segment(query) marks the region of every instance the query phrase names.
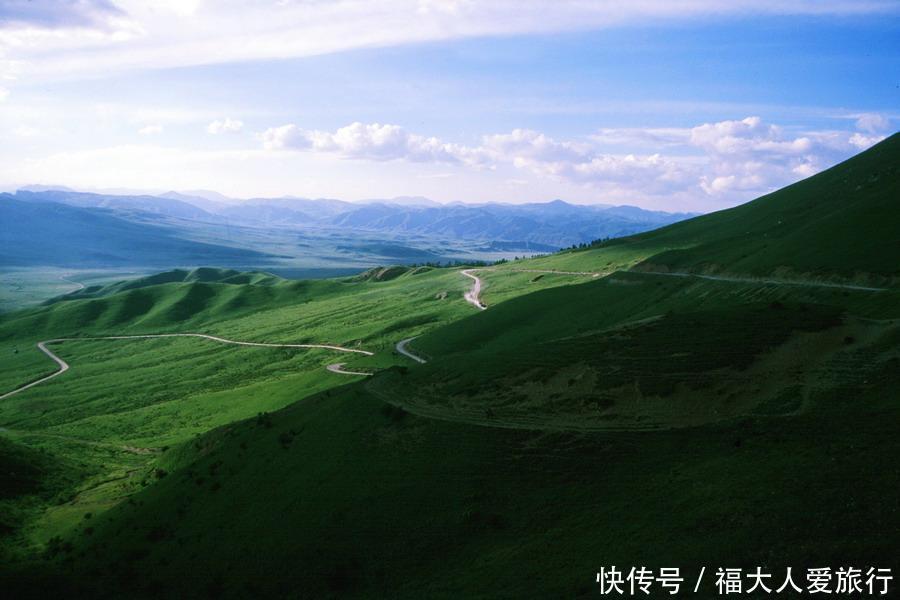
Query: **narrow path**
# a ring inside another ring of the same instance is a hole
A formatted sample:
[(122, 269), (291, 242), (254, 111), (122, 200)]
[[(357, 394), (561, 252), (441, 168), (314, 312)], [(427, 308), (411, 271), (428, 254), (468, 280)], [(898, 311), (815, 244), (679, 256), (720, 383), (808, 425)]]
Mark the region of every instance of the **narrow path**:
[(482, 283), (481, 279), (474, 274), (475, 269), (460, 270), (461, 274), (472, 279), (474, 282), (472, 288), (468, 291), (464, 293), (465, 300), (481, 310), (485, 310), (488, 307), (480, 300), (480, 295)]
[(413, 337), (402, 340), (396, 344), (395, 349), (401, 354), (408, 357), (417, 362), (423, 364), (427, 362), (427, 360), (421, 357), (414, 354), (407, 349), (407, 345), (413, 340), (417, 337)]
[[(147, 339), (177, 337), (195, 337), (226, 344), (245, 346), (281, 348), (317, 348), (349, 353), (355, 353), (371, 356), (373, 352), (334, 345), (320, 344), (285, 344), (237, 341), (205, 334), (193, 333), (173, 333), (165, 334), (63, 338), (59, 338), (38, 342), (36, 347), (58, 365), (58, 370), (51, 374), (21, 386), (0, 396), (1, 400), (46, 382), (69, 370), (71, 366), (50, 350), (46, 345), (70, 341), (124, 340), (131, 339)], [(848, 289), (862, 291), (886, 291), (886, 288), (837, 283), (748, 278), (708, 275), (680, 272), (627, 271), (631, 273), (686, 278), (691, 277), (700, 279), (729, 282)], [(473, 280), (473, 286), (463, 295), (466, 301), (481, 310), (488, 308), (481, 299), (482, 281), (474, 272), (484, 270), (496, 270), (491, 268), (475, 268), (460, 270), (461, 274)], [(597, 277), (603, 274), (598, 272), (581, 272), (531, 269), (498, 269), (502, 271), (575, 275)], [(396, 344), (397, 352), (419, 363), (427, 363), (425, 359), (406, 349), (414, 337), (402, 340)], [(342, 370), (344, 363), (327, 364), (326, 370), (339, 374), (369, 376), (371, 373)], [(69, 281), (83, 289), (84, 285), (73, 281)], [(59, 278), (68, 281), (64, 276)]]
[(558, 274), (561, 275), (573, 275), (597, 277), (605, 274), (600, 272), (587, 272), (583, 271), (579, 272), (568, 271), (552, 270), (530, 269), (501, 269), (497, 271), (521, 272), (528, 273)]
[(59, 338), (37, 342), (37, 347), (59, 366), (58, 370), (50, 375), (21, 386), (0, 396), (0, 400), (4, 399), (45, 382), (56, 377), (69, 370), (70, 365), (50, 350), (46, 345), (70, 341), (84, 341), (146, 339), (181, 337), (194, 337), (226, 344), (245, 346), (282, 348), (317, 348), (349, 353), (356, 353), (371, 356), (372, 352), (333, 345), (317, 344), (286, 344), (251, 342), (236, 341), (206, 334), (192, 333), (174, 333), (170, 334), (151, 334), (141, 335)]
[(350, 371), (344, 370), (343, 367), (346, 363), (334, 363), (326, 366), (326, 369), (331, 372), (344, 375), (351, 375), (370, 376), (373, 374), (368, 372)]
[(787, 280), (746, 278), (730, 276), (720, 276), (678, 272), (636, 271), (627, 271), (633, 273), (684, 278), (695, 278), (714, 281), (761, 284), (828, 288), (845, 289), (863, 291), (887, 291), (888, 288), (873, 287), (849, 284), (795, 280)]
[(551, 270), (527, 269), (496, 269), (488, 267), (478, 268), (460, 270), (461, 274), (472, 279), (473, 284), (470, 290), (464, 293), (464, 297), (466, 301), (481, 310), (487, 309), (487, 306), (481, 298), (482, 280), (474, 272), (479, 271), (515, 272), (534, 273), (541, 273), (565, 275), (573, 275), (599, 277), (603, 273), (595, 272), (578, 272)]
[(74, 281), (68, 278), (68, 275), (63, 275), (58, 278), (61, 280), (74, 285), (77, 286), (76, 289), (67, 293), (72, 293), (83, 290), (86, 286), (80, 282)]

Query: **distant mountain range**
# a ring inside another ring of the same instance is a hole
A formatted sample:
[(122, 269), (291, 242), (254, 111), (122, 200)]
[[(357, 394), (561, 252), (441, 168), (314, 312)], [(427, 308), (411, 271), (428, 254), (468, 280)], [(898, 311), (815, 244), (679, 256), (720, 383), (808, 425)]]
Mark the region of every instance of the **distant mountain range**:
[(455, 239), (480, 240), (507, 245), (519, 243), (523, 248), (537, 244), (546, 249), (556, 249), (601, 238), (628, 235), (670, 224), (687, 218), (692, 215), (650, 211), (628, 206), (579, 206), (556, 200), (546, 203), (515, 205), (504, 204), (466, 205), (461, 204), (435, 207), (402, 207), (385, 203), (368, 204), (340, 214), (330, 219), (333, 224), (343, 228), (382, 232), (414, 234)]
[(21, 193), (16, 195), (0, 194), (0, 267), (15, 267), (39, 265), (73, 268), (100, 267), (117, 267), (131, 265), (167, 267), (174, 265), (197, 265), (266, 264), (272, 256), (255, 250), (188, 239), (178, 230), (168, 226), (136, 222), (125, 217), (128, 211), (153, 210), (155, 206), (190, 215), (200, 210), (190, 205), (169, 205), (161, 198), (157, 204), (134, 197), (133, 204), (113, 210), (105, 207), (105, 202), (117, 203), (108, 197), (85, 194), (67, 197), (68, 203), (57, 202), (43, 194)]
[(273, 227), (303, 230), (309, 228), (414, 236), (437, 239), (482, 242), (488, 247), (549, 251), (602, 238), (629, 235), (660, 227), (695, 215), (650, 211), (631, 206), (575, 205), (558, 200), (545, 203), (515, 204), (440, 204), (423, 197), (403, 197), (355, 202), (321, 198), (317, 199), (290, 197), (235, 200), (207, 191), (189, 193), (169, 192), (157, 195), (139, 194), (102, 194), (78, 192), (70, 189), (30, 186), (19, 190), (14, 195), (3, 194), (0, 199), (31, 203), (55, 203), (87, 209), (105, 209), (118, 217), (146, 221), (153, 215), (197, 222), (262, 228)]

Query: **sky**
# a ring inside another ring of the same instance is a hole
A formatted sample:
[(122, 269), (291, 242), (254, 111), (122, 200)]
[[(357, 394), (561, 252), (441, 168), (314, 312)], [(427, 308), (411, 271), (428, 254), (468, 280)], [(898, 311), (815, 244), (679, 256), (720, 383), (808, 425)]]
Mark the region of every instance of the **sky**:
[(656, 210), (705, 212), (735, 205), (826, 169), (897, 131), (900, 120), (900, 1), (888, 0), (284, 0), (2, 0), (0, 8), (0, 189), (30, 184), (63, 185), (79, 189), (214, 190), (233, 197), (292, 196), (358, 199), (419, 195), (443, 202), (539, 202), (558, 198), (574, 203), (632, 204)]

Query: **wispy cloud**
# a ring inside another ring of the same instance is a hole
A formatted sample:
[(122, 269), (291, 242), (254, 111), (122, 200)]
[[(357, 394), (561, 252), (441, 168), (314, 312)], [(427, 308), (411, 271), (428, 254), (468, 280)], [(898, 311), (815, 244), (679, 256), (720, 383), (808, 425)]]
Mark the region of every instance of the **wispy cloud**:
[(333, 132), (317, 130), (305, 130), (293, 124), (267, 129), (261, 136), (265, 149), (291, 149), (333, 153), (346, 158), (381, 161), (404, 160), (415, 162), (464, 163), (477, 164), (479, 160), (478, 153), (461, 145), (443, 142), (435, 137), (427, 137), (410, 133), (398, 125), (354, 122)]
[(889, 118), (885, 115), (874, 113), (866, 113), (858, 116), (856, 120), (856, 124), (857, 128), (870, 134), (883, 134), (891, 129), (891, 123)]
[(259, 2), (180, 0), (70, 0), (8, 0), (0, 5), (0, 53), (19, 67), (22, 77), (95, 75), (130, 69), (158, 68), (252, 60), (309, 56), (352, 49), (481, 36), (560, 32), (666, 20), (770, 14), (797, 15), (897, 13), (900, 9), (893, 0), (730, 0), (636, 0), (587, 3), (580, 0), (559, 0), (550, 4), (539, 0), (496, 0), (488, 3), (463, 0), (360, 0)]
[(239, 132), (243, 129), (244, 123), (240, 120), (228, 118), (223, 119), (217, 119), (207, 125), (207, 132), (214, 135), (225, 133), (235, 133)]

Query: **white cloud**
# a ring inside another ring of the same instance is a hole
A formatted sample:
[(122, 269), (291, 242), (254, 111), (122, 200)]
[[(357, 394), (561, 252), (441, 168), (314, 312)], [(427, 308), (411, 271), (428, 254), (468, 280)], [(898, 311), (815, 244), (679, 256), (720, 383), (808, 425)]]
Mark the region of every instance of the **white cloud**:
[(741, 155), (760, 152), (769, 154), (798, 155), (809, 152), (812, 147), (812, 141), (806, 137), (799, 137), (792, 139), (785, 139), (783, 132), (778, 126), (764, 123), (760, 117), (753, 116), (740, 120), (731, 120), (698, 126), (691, 130), (690, 143), (704, 149), (712, 154), (725, 155)]
[(859, 133), (854, 133), (849, 139), (849, 143), (858, 149), (863, 150), (885, 139), (885, 135), (866, 135)]
[(0, 55), (25, 66), (25, 76), (49, 78), (89, 76), (123, 70), (172, 67), (306, 56), (363, 48), (492, 35), (537, 34), (602, 28), (661, 20), (687, 21), (699, 17), (725, 17), (739, 15), (838, 15), (880, 13), (895, 14), (900, 10), (895, 0), (729, 0), (613, 0), (606, 2), (585, 2), (581, 0), (494, 0), (486, 3), (469, 0), (363, 0), (248, 2), (237, 0), (115, 0), (55, 0), (48, 2), (5, 0), (0, 9), (0, 29)]
[(879, 133), (889, 131), (891, 127), (891, 124), (889, 119), (883, 115), (875, 113), (867, 113), (859, 116), (856, 121), (857, 128), (868, 133)]
[(401, 160), (416, 162), (463, 163), (475, 164), (477, 159), (468, 148), (455, 144), (445, 143), (434, 137), (426, 137), (410, 133), (398, 125), (354, 122), (333, 132), (317, 130), (304, 130), (293, 124), (268, 129), (262, 135), (264, 148), (272, 150), (287, 149), (333, 153), (346, 158), (380, 161)]
[[(148, 143), (33, 155), (27, 149), (37, 138), (57, 135), (49, 131), (38, 132), (14, 125), (29, 121), (23, 117), (0, 123), (0, 129), (23, 139), (0, 163), (0, 181), (18, 185), (38, 181), (53, 181), (74, 187), (93, 188), (115, 187), (185, 189), (212, 187), (235, 196), (281, 195), (286, 194), (356, 197), (388, 196), (418, 193), (447, 201), (530, 200), (557, 196), (578, 201), (634, 204), (668, 210), (714, 209), (734, 205), (813, 174), (860, 151), (857, 146), (874, 142), (876, 138), (852, 131), (805, 131), (786, 126), (773, 128), (772, 124), (741, 119), (674, 129), (665, 137), (684, 141), (656, 144), (654, 134), (641, 135), (636, 129), (604, 131), (610, 139), (648, 139), (644, 147), (624, 153), (591, 137), (558, 140), (544, 133), (523, 129), (487, 136), (469, 146), (415, 133), (396, 125), (354, 123), (334, 131), (306, 130), (294, 125), (272, 128), (259, 136), (264, 149), (216, 151), (165, 147)], [(739, 142), (720, 143), (719, 137), (739, 138)], [(808, 152), (797, 153), (795, 147), (809, 143)], [(349, 178), (347, 160), (356, 160)], [(701, 131), (692, 144), (693, 131)], [(810, 142), (794, 143), (804, 137)]]
[[(603, 193), (631, 199), (679, 195), (710, 196), (732, 203), (759, 195), (815, 173), (884, 138), (845, 131), (793, 131), (753, 117), (702, 124), (692, 128), (607, 129), (581, 140), (558, 140), (535, 130), (516, 129), (508, 133), (485, 135), (478, 145), (468, 146), (412, 133), (397, 125), (352, 123), (335, 131), (306, 130), (292, 124), (266, 130), (261, 136), (265, 149), (331, 154), (344, 158), (371, 161), (398, 161), (440, 163), (482, 169), (510, 167), (542, 177), (590, 188)], [(643, 146), (645, 152), (614, 153), (608, 150), (618, 144)]]
[(162, 130), (162, 126), (155, 124), (151, 124), (143, 127), (138, 130), (138, 133), (145, 136), (161, 134)]
[(571, 162), (582, 160), (590, 153), (590, 147), (587, 143), (571, 142), (567, 141), (559, 142), (539, 132), (525, 129), (515, 129), (511, 133), (484, 136), (483, 146), (490, 155), (500, 159), (512, 156), (521, 161), (548, 162), (567, 161)]
[(871, 135), (842, 131), (810, 131), (791, 133), (781, 127), (763, 122), (760, 117), (748, 117), (741, 120), (731, 120), (702, 125), (691, 129), (690, 144), (705, 151), (708, 158), (708, 173), (701, 177), (700, 186), (709, 195), (732, 195), (741, 191), (746, 195), (763, 193), (792, 182), (799, 178), (810, 176), (882, 140), (885, 136)]
[(226, 118), (224, 119), (218, 119), (210, 123), (207, 127), (207, 132), (211, 134), (230, 133), (236, 133), (242, 130), (244, 123), (236, 119)]
[(517, 129), (510, 133), (485, 136), (481, 147), (469, 150), (472, 154), (485, 156), (498, 163), (509, 163), (520, 169), (526, 169), (538, 174), (577, 183), (603, 188), (640, 181), (644, 190), (658, 190), (686, 180), (688, 167), (657, 153), (644, 155), (632, 154), (619, 155), (601, 152), (595, 145), (588, 141), (559, 141), (536, 131)]
[(7, 89), (0, 87), (0, 103), (8, 98), (10, 93)]

